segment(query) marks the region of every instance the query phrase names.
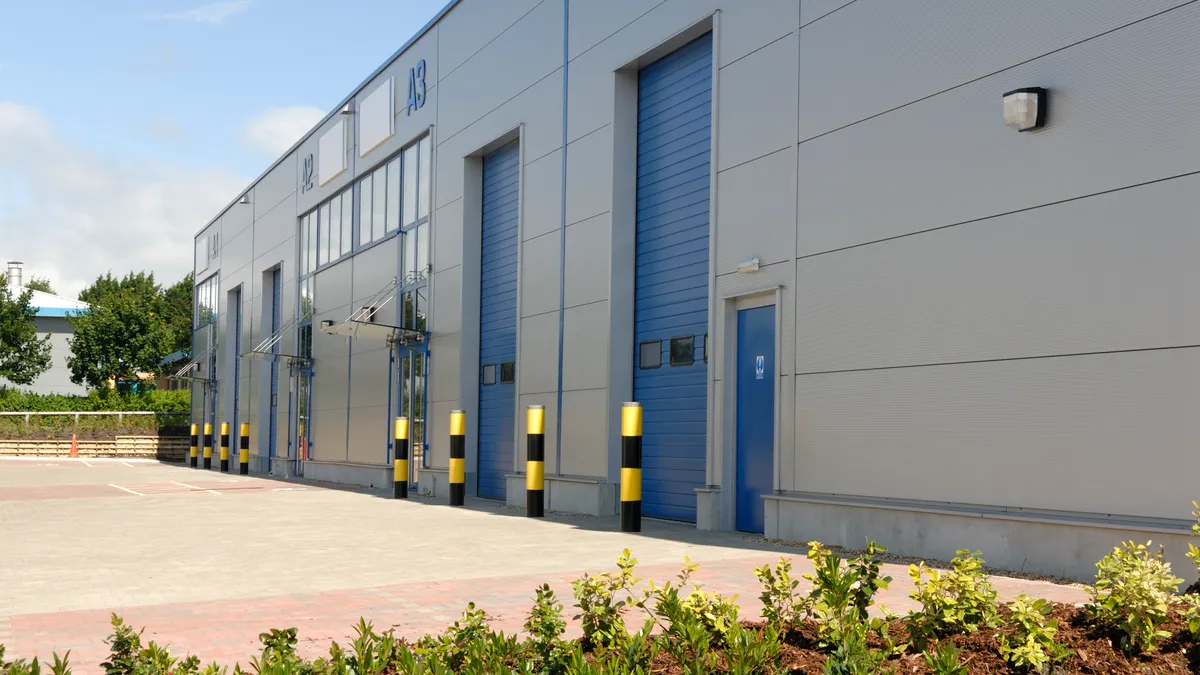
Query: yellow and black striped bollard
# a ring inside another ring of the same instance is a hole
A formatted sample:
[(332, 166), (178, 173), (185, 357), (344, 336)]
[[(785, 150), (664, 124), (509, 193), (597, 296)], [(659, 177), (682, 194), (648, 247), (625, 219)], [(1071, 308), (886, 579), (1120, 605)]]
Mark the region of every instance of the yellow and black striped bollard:
[(395, 421), (394, 442), (394, 491), (393, 495), (395, 499), (408, 499), (409, 477), (409, 425), (407, 417), (397, 417)]
[(197, 424), (192, 424), (190, 430), (190, 468), (198, 468), (198, 443), (199, 445), (198, 432), (199, 428)]
[(229, 453), (230, 431), (230, 425), (226, 422), (221, 425), (219, 460), (219, 468), (221, 472), (227, 473), (229, 469)]
[(208, 470), (212, 469), (212, 461), (213, 431), (212, 423), (205, 423), (203, 436), (201, 440), (202, 444), (202, 449), (203, 463), (202, 468)]
[(453, 410), (450, 414), (449, 465), (449, 505), (454, 506), (461, 506), (465, 504), (465, 435), (466, 419), (465, 412), (461, 410)]
[(250, 434), (250, 425), (243, 422), (240, 426), (239, 453), (239, 475), (249, 475)]
[(530, 405), (527, 409), (527, 491), (527, 517), (544, 517), (545, 496), (544, 485), (545, 443), (544, 430), (545, 411), (543, 405)]
[(620, 508), (621, 530), (625, 532), (641, 532), (642, 471), (642, 409), (640, 403), (624, 403), (622, 409), (622, 425), (620, 490), (621, 510)]

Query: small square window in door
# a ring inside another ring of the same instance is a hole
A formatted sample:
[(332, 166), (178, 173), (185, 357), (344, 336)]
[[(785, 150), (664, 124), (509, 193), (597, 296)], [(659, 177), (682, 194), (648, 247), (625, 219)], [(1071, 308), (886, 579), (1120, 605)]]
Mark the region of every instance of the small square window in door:
[(481, 382), (484, 386), (488, 386), (496, 384), (496, 366), (493, 364), (489, 364), (482, 367)]
[(506, 362), (500, 364), (500, 384), (511, 384), (515, 383), (515, 362)]
[(653, 369), (661, 367), (662, 363), (661, 344), (660, 340), (641, 342), (639, 348), (639, 369)]
[(683, 336), (670, 339), (670, 366), (689, 366), (694, 364), (695, 349), (694, 336)]

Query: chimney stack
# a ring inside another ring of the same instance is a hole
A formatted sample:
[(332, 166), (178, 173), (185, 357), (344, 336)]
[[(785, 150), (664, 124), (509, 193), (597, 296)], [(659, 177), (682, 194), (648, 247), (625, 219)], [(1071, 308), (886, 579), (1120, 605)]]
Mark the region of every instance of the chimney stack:
[(9, 261), (7, 264), (7, 274), (8, 284), (10, 291), (15, 292), (23, 287), (22, 270), (22, 261)]

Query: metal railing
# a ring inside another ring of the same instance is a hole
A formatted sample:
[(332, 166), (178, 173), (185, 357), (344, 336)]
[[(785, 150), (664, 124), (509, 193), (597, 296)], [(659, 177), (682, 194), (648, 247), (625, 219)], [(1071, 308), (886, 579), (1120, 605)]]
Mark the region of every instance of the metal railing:
[(31, 416), (62, 416), (73, 417), (75, 422), (79, 422), (81, 416), (116, 416), (119, 422), (123, 422), (125, 416), (162, 416), (166, 417), (177, 416), (190, 416), (190, 412), (186, 411), (168, 412), (144, 411), (86, 411), (64, 412), (18, 412), (0, 412), (0, 417), (23, 417), (26, 425), (30, 423)]

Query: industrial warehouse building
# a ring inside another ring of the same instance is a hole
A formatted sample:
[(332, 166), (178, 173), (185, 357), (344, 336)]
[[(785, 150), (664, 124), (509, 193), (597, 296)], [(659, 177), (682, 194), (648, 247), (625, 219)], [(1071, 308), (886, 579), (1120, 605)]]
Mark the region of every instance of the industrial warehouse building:
[(1108, 548), (1123, 538), (1164, 540), (1178, 562), (1200, 466), (1200, 316), (1194, 299), (1200, 285), (1200, 4), (1184, 0), (1017, 2), (986, 0), (458, 0), (447, 7), (197, 235), (196, 421), (252, 424), (252, 470), (354, 484), (390, 484), (392, 416), (409, 416), (420, 453), (411, 478), (425, 493), (447, 494), (449, 411), (467, 411), (467, 494), (524, 505), (524, 409), (546, 406), (546, 497), (550, 510), (612, 515), (618, 507), (620, 404), (633, 399), (644, 404), (643, 513), (699, 526), (855, 546), (871, 536), (901, 553), (948, 558), (955, 548), (981, 549), (992, 564), (1082, 577)]

